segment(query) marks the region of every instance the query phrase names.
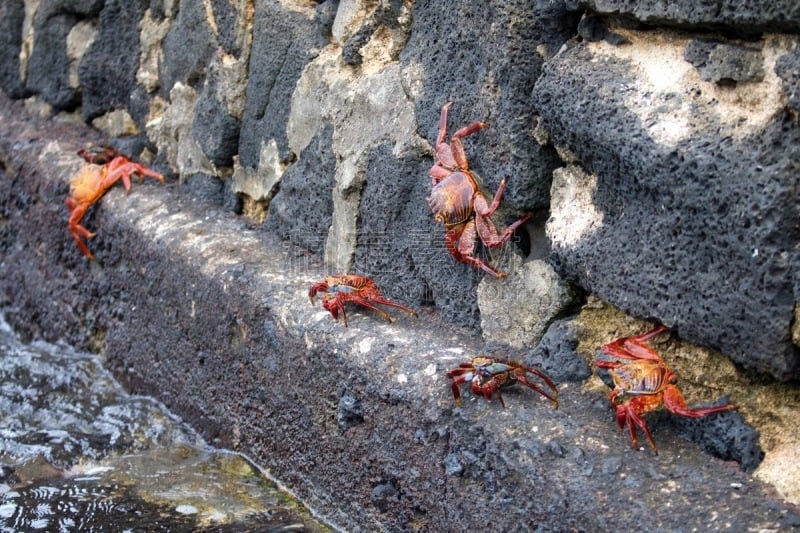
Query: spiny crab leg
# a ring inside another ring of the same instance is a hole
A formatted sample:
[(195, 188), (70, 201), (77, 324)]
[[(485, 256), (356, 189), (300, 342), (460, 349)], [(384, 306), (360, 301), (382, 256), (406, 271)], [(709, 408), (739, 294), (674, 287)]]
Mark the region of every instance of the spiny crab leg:
[(613, 356), (626, 359), (643, 359), (655, 361), (661, 361), (661, 358), (656, 351), (644, 343), (646, 341), (669, 329), (665, 325), (660, 325), (645, 333), (637, 336), (621, 338), (604, 345), (600, 348), (606, 353)]
[(549, 400), (554, 404), (556, 409), (559, 407), (558, 396), (558, 391), (554, 383), (547, 375), (542, 372), (526, 366), (526, 371), (534, 374), (543, 380), (551, 390), (552, 394), (536, 384), (528, 380), (525, 373), (517, 373), (516, 375), (517, 381), (534, 390)]

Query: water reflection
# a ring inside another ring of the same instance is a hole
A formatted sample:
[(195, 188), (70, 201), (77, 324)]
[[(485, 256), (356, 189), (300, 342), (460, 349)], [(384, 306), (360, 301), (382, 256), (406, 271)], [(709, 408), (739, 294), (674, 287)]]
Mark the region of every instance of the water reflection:
[(128, 395), (102, 366), (97, 356), (77, 352), (67, 346), (37, 342), (22, 345), (0, 315), (0, 531), (330, 531), (302, 507), (268, 481), (243, 456), (210, 448), (198, 435), (154, 399)]

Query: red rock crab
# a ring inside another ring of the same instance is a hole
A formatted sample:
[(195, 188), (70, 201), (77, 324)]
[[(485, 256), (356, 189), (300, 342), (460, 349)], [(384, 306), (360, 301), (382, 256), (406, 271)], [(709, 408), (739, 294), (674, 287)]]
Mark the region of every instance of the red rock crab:
[(614, 407), (619, 428), (627, 426), (634, 447), (638, 447), (636, 432), (636, 426), (641, 428), (654, 452), (658, 453), (656, 445), (642, 415), (663, 406), (670, 412), (688, 417), (696, 418), (736, 408), (736, 406), (729, 404), (714, 407), (693, 409), (688, 408), (686, 400), (676, 385), (677, 377), (655, 350), (644, 342), (667, 330), (665, 326), (661, 325), (641, 335), (621, 338), (602, 346), (602, 351), (623, 361), (596, 361), (596, 367), (608, 369), (614, 382), (614, 388), (610, 396), (610, 401)]
[(435, 219), (445, 226), (445, 247), (457, 261), (471, 265), (499, 278), (506, 275), (488, 262), (474, 255), (478, 237), (486, 248), (497, 248), (506, 243), (516, 229), (533, 215), (527, 214), (507, 227), (500, 234), (490, 218), (499, 207), (507, 179), (502, 180), (490, 204), (481, 191), (477, 181), (469, 166), (461, 139), (487, 127), (484, 122), (476, 122), (459, 129), (452, 135), (449, 143), (445, 142), (447, 134), (447, 115), (452, 102), (448, 102), (441, 109), (436, 147), (436, 160), (429, 172), (431, 179), (431, 193), (428, 201)]
[(391, 317), (376, 306), (376, 304), (392, 306), (417, 317), (417, 312), (410, 308), (386, 299), (381, 293), (374, 281), (369, 278), (357, 275), (350, 274), (329, 276), (323, 281), (313, 284), (309, 292), (309, 297), (313, 306), (315, 296), (320, 292), (324, 293), (322, 297), (323, 307), (331, 313), (332, 317), (336, 320), (341, 312), (345, 328), (348, 324), (344, 303), (352, 302), (372, 310), (388, 321), (392, 321)]
[(145, 175), (163, 182), (165, 178), (160, 174), (140, 164), (134, 163), (111, 147), (92, 147), (78, 152), (89, 164), (81, 168), (70, 181), (70, 193), (65, 202), (70, 211), (70, 216), (68, 222), (68, 229), (81, 252), (90, 259), (94, 259), (84, 240), (92, 237), (96, 234), (90, 231), (80, 224), (88, 209), (102, 197), (111, 186), (121, 179), (127, 192), (131, 187), (130, 177), (134, 174), (139, 175), (142, 180)]
[[(455, 401), (458, 405), (462, 404), (460, 389), (461, 384), (470, 383), (472, 392), (477, 396), (481, 396), (491, 401), (493, 395), (497, 397), (501, 404), (505, 409), (505, 404), (500, 391), (504, 388), (520, 383), (534, 390), (552, 402), (558, 407), (558, 391), (552, 380), (543, 371), (509, 360), (486, 356), (478, 356), (447, 372), (447, 376), (453, 380), (451, 387)], [(529, 379), (528, 375), (535, 375), (543, 381), (549, 391)]]

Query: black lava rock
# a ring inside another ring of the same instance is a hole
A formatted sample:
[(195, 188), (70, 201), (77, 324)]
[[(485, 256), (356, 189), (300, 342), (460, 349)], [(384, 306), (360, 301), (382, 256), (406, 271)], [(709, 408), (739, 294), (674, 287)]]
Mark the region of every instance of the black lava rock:
[(582, 381), (591, 375), (591, 370), (585, 360), (577, 354), (578, 338), (578, 331), (574, 319), (560, 319), (551, 324), (533, 353), (525, 357), (525, 363), (541, 369), (556, 382), (575, 381)]
[(714, 113), (695, 113), (692, 134), (673, 144), (657, 142), (637, 116), (629, 111), (623, 100), (630, 97), (617, 88), (637, 86), (634, 68), (624, 62), (594, 62), (587, 47), (580, 43), (551, 60), (534, 89), (534, 102), (555, 144), (571, 149), (587, 171), (598, 176), (593, 202), (604, 222), (575, 243), (553, 242), (553, 264), (561, 274), (631, 314), (658, 318), (661, 322), (678, 328), (683, 338), (724, 351), (738, 364), (765, 372), (784, 380), (800, 375), (800, 352), (788, 338), (795, 305), (793, 278), (800, 260), (792, 251), (800, 238), (795, 205), (797, 173), (791, 162), (800, 159), (800, 130), (779, 116), (755, 134), (736, 139), (722, 135)]
[(82, 90), (82, 115), (85, 120), (90, 121), (98, 116), (116, 109), (125, 109), (136, 86), (136, 73), (139, 66), (139, 25), (150, 2), (146, 0), (108, 0), (99, 15), (98, 33), (79, 64), (78, 74)]
[(211, 58), (218, 46), (218, 42), (208, 23), (203, 0), (183, 0), (176, 18), (162, 44), (163, 57), (169, 57), (170, 61), (162, 61), (159, 65), (160, 95), (167, 100), (172, 87), (178, 82), (195, 87), (202, 81)]
[(684, 58), (698, 69), (701, 79), (716, 83), (729, 82), (760, 81), (764, 77), (763, 66), (764, 59), (760, 50), (741, 46), (712, 41), (705, 41), (696, 39), (689, 42), (685, 51)]
[(299, 160), (288, 168), (281, 177), (280, 188), (271, 201), (265, 227), (318, 254), (324, 254), (325, 244), (333, 213), (332, 191), (335, 184), (335, 156), (332, 150), (333, 127), (325, 126), (316, 135), (300, 156)]
[(0, 58), (4, 58), (0, 62), (0, 88), (13, 98), (20, 98), (26, 95), (20, 74), (20, 63), (19, 59), (22, 42), (22, 33), (25, 11), (24, 0), (8, 0), (0, 3)]
[(327, 43), (321, 33), (317, 21), (295, 11), (282, 7), (279, 3), (258, 1), (255, 8), (253, 38), (246, 92), (246, 102), (239, 145), (240, 162), (243, 166), (254, 168), (258, 165), (262, 141), (276, 139), (281, 161), (288, 162), (300, 154), (289, 154), (286, 126), (291, 106), (291, 98), (297, 82), (304, 68), (316, 55), (317, 51)]

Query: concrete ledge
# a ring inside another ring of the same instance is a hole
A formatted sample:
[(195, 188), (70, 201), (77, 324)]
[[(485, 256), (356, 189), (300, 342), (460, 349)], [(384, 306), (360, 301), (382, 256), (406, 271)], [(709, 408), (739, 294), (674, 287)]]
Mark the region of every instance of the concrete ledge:
[(800, 525), (795, 509), (775, 497), (772, 488), (667, 431), (657, 432), (660, 455), (630, 449), (628, 437), (615, 426), (606, 396), (579, 383), (560, 383), (561, 407), (557, 410), (530, 390), (508, 390), (505, 411), (497, 402), (467, 401), (462, 409), (454, 405), (445, 371), (483, 349), (480, 339), (439, 321), (432, 310), (422, 309), (418, 320), (397, 312), (393, 325), (362, 311), (352, 310), (348, 329), (307, 300), (308, 285), (326, 275), (320, 259), (248, 224), (214, 204), (196, 201), (179, 185), (135, 184), (129, 197), (115, 187), (86, 221), (99, 235), (89, 243), (98, 260), (92, 263), (82, 257), (66, 231), (68, 178), (81, 164), (74, 151), (96, 137), (81, 126), (31, 120), (17, 104), (0, 95), (0, 160), (6, 168), (0, 184), (0, 299), (10, 322), (27, 335), (68, 341), (104, 353), (110, 369), (133, 392), (155, 395), (216, 444), (247, 453), (330, 523), (349, 530), (521, 530), (788, 529)]

